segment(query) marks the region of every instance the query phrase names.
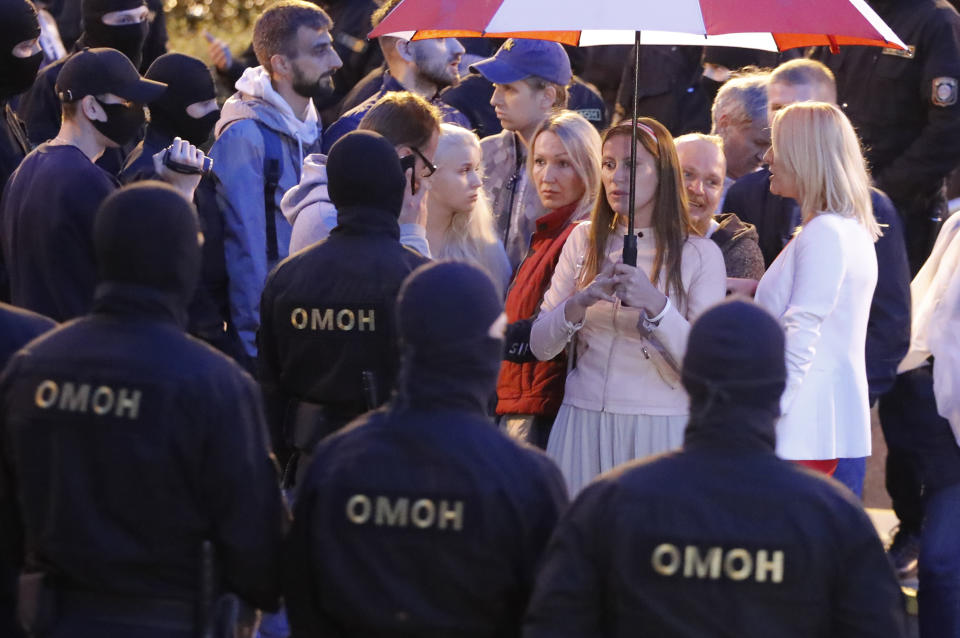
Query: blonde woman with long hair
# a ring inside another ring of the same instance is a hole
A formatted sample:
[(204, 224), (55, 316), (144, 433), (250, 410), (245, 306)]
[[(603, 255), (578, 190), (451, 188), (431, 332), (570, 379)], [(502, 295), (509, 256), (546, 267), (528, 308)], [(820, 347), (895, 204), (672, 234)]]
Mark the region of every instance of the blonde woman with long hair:
[(756, 301), (778, 318), (786, 334), (787, 385), (781, 401), (781, 417), (777, 427), (777, 454), (832, 475), (839, 458), (860, 458), (870, 455), (871, 440), (865, 353), (866, 329), (878, 271), (874, 243), (881, 233), (872, 211), (868, 173), (859, 141), (847, 117), (834, 105), (817, 102), (796, 103), (778, 112), (773, 120), (772, 145), (765, 159), (771, 170), (770, 189), (774, 194), (795, 199), (800, 204), (803, 226), (763, 275), (756, 292)]
[[(722, 255), (715, 243), (698, 235), (689, 218), (679, 164), (672, 137), (656, 119), (639, 118), (635, 168), (631, 166), (631, 121), (606, 131), (602, 144), (601, 187), (589, 222), (578, 226), (567, 241), (537, 319), (532, 327), (530, 345), (537, 358), (547, 359), (562, 351), (575, 336), (575, 365), (566, 376), (565, 393), (546, 451), (560, 465), (572, 496), (597, 475), (623, 462), (680, 447), (688, 414), (688, 399), (680, 383), (678, 369), (684, 355), (690, 324), (702, 311), (725, 297), (726, 273)], [(630, 206), (629, 185), (631, 170), (635, 173), (634, 217), (638, 250), (636, 267), (622, 263), (623, 242)]]
[(505, 310), (508, 320), (505, 355), (498, 381), (498, 413), (502, 427), (512, 436), (544, 448), (562, 399), (567, 363), (564, 353), (560, 352), (548, 360), (538, 361), (529, 348), (530, 328), (539, 311), (565, 243), (577, 223), (588, 217), (600, 183), (600, 138), (594, 127), (578, 113), (564, 111), (549, 115), (533, 134), (527, 164), (529, 182), (533, 185), (546, 212), (536, 219), (526, 255), (521, 263), (506, 299)]
[(437, 169), (431, 178), (430, 190), (427, 195), (427, 211), (426, 236), (433, 258), (461, 260), (480, 267), (492, 278), (502, 295), (505, 291), (511, 275), (510, 266), (504, 248), (496, 236), (493, 216), (488, 202), (481, 188), (482, 184), (480, 169), (482, 156), (479, 140), (474, 133), (459, 126), (443, 123), (434, 160)]

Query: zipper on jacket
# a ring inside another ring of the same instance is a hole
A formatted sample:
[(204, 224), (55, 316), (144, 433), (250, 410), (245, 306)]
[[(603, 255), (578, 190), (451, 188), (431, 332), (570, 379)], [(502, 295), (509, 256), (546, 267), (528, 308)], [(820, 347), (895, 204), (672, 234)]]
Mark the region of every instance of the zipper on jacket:
[(618, 324), (617, 325), (618, 312), (620, 308), (620, 300), (618, 299), (614, 305), (613, 312), (613, 336), (608, 354), (608, 359), (604, 373), (601, 412), (606, 412), (608, 388), (608, 382), (612, 361), (613, 353), (615, 349), (619, 333)]

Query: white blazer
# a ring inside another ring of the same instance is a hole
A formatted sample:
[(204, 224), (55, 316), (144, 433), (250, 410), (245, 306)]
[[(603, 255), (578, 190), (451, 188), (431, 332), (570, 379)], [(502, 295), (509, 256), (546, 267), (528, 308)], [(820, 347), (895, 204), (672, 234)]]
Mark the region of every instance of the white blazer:
[(777, 425), (777, 454), (783, 458), (797, 460), (816, 460), (865, 457), (871, 453), (870, 419), (865, 358), (865, 339), (870, 308), (877, 278), (876, 253), (869, 233), (857, 220), (826, 211), (812, 218), (783, 250), (759, 282), (755, 300), (778, 319), (785, 332), (787, 383), (781, 402), (782, 415)]

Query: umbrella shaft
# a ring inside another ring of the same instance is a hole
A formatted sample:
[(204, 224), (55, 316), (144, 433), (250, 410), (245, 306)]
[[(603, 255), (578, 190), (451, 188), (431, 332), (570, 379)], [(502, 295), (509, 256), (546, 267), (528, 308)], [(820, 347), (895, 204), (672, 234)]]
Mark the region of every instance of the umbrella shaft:
[(635, 266), (637, 248), (634, 224), (636, 177), (636, 151), (638, 132), (638, 102), (640, 59), (640, 31), (635, 31), (634, 87), (632, 111), (632, 137), (629, 185), (628, 230), (624, 243), (623, 262), (627, 264)]

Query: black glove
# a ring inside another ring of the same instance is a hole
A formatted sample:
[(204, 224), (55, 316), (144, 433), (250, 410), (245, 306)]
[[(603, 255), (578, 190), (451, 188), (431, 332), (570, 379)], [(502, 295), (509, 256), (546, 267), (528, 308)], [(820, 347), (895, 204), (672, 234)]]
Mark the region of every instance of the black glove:
[(505, 334), (503, 359), (510, 362), (517, 363), (522, 363), (533, 362), (537, 360), (530, 349), (530, 334), (533, 322), (533, 319), (525, 319), (508, 324)]

